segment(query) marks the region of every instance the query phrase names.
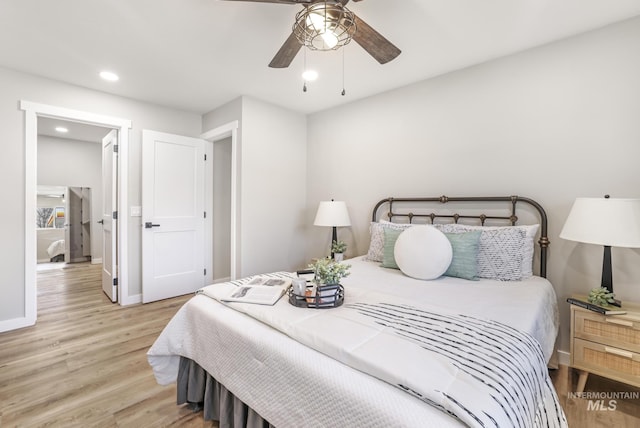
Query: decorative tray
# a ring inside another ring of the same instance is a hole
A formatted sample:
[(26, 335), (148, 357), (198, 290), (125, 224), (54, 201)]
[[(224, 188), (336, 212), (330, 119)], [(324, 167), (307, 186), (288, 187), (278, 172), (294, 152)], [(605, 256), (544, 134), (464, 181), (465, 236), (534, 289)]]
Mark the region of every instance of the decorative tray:
[(333, 285), (318, 286), (315, 297), (311, 295), (312, 290), (312, 286), (307, 287), (307, 295), (303, 296), (294, 294), (291, 287), (288, 292), (289, 303), (298, 307), (325, 309), (334, 308), (342, 305), (344, 301), (344, 287), (340, 284), (331, 284)]

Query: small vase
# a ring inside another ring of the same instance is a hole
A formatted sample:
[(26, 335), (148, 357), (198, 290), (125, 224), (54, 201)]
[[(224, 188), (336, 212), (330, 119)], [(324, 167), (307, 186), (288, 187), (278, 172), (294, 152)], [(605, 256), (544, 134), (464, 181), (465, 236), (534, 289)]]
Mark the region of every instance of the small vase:
[(337, 262), (342, 262), (344, 259), (344, 253), (334, 253), (334, 260)]

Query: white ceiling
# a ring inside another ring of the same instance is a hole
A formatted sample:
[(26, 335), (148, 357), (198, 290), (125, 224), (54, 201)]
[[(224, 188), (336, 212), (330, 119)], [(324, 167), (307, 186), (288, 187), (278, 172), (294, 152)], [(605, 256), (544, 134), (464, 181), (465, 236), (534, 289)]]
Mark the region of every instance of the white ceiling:
[[(111, 129), (102, 127), (95, 125), (89, 125), (81, 123), (43, 117), (38, 117), (38, 135), (48, 136), (65, 139), (75, 140), (83, 142), (90, 142), (101, 143), (104, 136), (106, 136)], [(63, 133), (56, 131), (56, 127), (65, 127), (69, 132)]]
[[(349, 8), (402, 50), (400, 57), (385, 65), (380, 65), (353, 41), (345, 49), (346, 96), (342, 97), (342, 52), (308, 52), (306, 62), (320, 73), (319, 80), (310, 84), (308, 92), (302, 93), (303, 50), (288, 69), (270, 69), (267, 65), (290, 33), (294, 17), (302, 6), (254, 2), (211, 0), (1, 0), (0, 5), (0, 66), (18, 70), (106, 92), (199, 113), (205, 113), (241, 95), (249, 95), (305, 113), (319, 111), (428, 78), (640, 15), (640, 0), (366, 0), (348, 3)], [(110, 84), (99, 79), (98, 71), (111, 69), (120, 75), (120, 82)]]

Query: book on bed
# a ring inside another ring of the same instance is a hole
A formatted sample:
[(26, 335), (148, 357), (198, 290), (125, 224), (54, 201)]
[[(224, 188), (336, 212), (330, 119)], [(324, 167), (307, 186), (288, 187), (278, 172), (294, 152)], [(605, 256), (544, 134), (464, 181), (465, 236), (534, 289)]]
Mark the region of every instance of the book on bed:
[(226, 296), (220, 300), (227, 302), (239, 302), (268, 305), (272, 305), (276, 303), (289, 287), (292, 282), (291, 278), (256, 277), (247, 283), (239, 286), (233, 290)]

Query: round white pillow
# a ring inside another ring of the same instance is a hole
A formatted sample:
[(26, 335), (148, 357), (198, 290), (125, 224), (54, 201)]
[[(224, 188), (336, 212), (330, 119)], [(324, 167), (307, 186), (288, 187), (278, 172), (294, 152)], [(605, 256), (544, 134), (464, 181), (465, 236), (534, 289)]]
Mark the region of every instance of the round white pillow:
[(452, 247), (450, 242), (444, 233), (434, 227), (427, 225), (410, 227), (404, 231), (398, 236), (394, 249), (394, 256), (397, 264), (401, 271), (406, 275), (417, 279), (428, 280), (440, 277), (448, 268), (452, 260)]

